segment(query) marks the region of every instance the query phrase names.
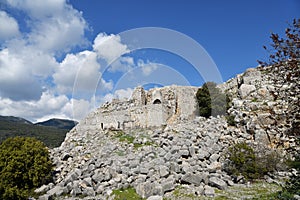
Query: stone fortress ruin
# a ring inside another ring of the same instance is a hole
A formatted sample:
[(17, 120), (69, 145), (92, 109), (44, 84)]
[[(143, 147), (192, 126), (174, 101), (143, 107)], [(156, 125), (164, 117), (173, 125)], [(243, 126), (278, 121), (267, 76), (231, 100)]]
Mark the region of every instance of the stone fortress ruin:
[(135, 88), (131, 97), (127, 100), (122, 100), (114, 99), (112, 102), (106, 103), (89, 115), (86, 119), (86, 124), (95, 125), (102, 130), (107, 129), (121, 129), (123, 130), (138, 127), (142, 128), (153, 127), (174, 123), (179, 120), (192, 119), (198, 114), (198, 108), (196, 98), (197, 87), (189, 86), (174, 86), (168, 86), (161, 88), (154, 88), (146, 91), (141, 87)]

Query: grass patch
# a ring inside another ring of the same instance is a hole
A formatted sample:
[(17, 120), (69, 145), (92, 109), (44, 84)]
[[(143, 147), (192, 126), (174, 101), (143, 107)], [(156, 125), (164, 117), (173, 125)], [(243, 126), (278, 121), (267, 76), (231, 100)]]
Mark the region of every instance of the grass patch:
[(128, 144), (133, 143), (133, 142), (135, 138), (136, 137), (134, 137), (130, 135), (125, 133), (126, 132), (120, 131), (113, 131), (115, 132), (114, 137), (114, 138), (118, 138), (120, 142), (127, 142)]
[(173, 194), (167, 197), (163, 199), (166, 200), (198, 200), (238, 200), (242, 199), (255, 200), (276, 200), (276, 194), (283, 189), (279, 186), (275, 184), (271, 184), (264, 182), (257, 182), (255, 183), (248, 185), (250, 186), (242, 185), (238, 185), (230, 187), (226, 190), (221, 190), (215, 189), (215, 197), (198, 196), (194, 194), (189, 194), (183, 186), (179, 186), (171, 193)]
[(138, 195), (133, 187), (128, 187), (130, 188), (123, 189), (113, 190), (112, 196), (113, 194), (114, 196), (114, 200), (145, 200)]
[(170, 196), (162, 199), (167, 200), (183, 200), (181, 199), (188, 200), (186, 199), (190, 200), (194, 200), (203, 199), (202, 197), (199, 197), (194, 194), (189, 194), (183, 186), (177, 186), (175, 190), (173, 191), (171, 196)]
[[(135, 138), (136, 137), (130, 134), (128, 134), (122, 131), (118, 130), (119, 131), (114, 131), (114, 136), (112, 137), (119, 139), (120, 142), (126, 142), (128, 144), (133, 144), (135, 149), (142, 148), (140, 147), (147, 146), (152, 146), (156, 144), (150, 141), (148, 141), (144, 143), (138, 143), (134, 142)], [(141, 138), (146, 138), (146, 136), (142, 136)]]
[(229, 190), (224, 191), (216, 189), (215, 191), (216, 193), (216, 197), (211, 199), (219, 200), (234, 199), (241, 199), (242, 196), (244, 200), (245, 199), (268, 200), (273, 198), (275, 193), (281, 190), (281, 187), (275, 184), (271, 184), (263, 182), (259, 182), (252, 184), (249, 186), (242, 185), (240, 186), (234, 186), (227, 189)]

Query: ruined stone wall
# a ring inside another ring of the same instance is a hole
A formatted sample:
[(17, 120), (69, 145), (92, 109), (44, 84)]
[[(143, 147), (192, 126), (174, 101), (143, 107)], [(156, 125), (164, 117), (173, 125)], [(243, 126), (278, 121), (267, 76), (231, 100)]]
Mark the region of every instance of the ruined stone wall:
[(163, 124), (173, 123), (177, 120), (194, 118), (197, 114), (197, 104), (195, 95), (198, 87), (176, 86), (169, 86), (161, 88), (154, 88), (146, 92), (142, 87), (137, 87), (134, 91), (131, 98), (125, 101), (116, 100), (116, 99), (109, 103), (106, 103), (89, 115), (85, 121), (86, 124), (90, 123), (98, 128), (102, 130), (107, 129), (128, 129), (136, 127), (144, 128), (165, 125)]

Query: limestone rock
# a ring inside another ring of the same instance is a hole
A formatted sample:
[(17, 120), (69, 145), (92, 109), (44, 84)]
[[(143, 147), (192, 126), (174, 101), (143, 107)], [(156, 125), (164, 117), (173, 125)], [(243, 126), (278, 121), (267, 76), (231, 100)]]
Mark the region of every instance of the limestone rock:
[(212, 187), (217, 187), (219, 189), (224, 190), (228, 187), (227, 186), (226, 182), (221, 179), (220, 179), (216, 177), (213, 177), (209, 178), (209, 185), (214, 186)]
[(242, 84), (240, 88), (239, 89), (239, 93), (242, 99), (244, 99), (252, 92), (256, 90), (256, 87), (254, 85)]
[(196, 186), (199, 186), (202, 180), (202, 176), (198, 175), (200, 174), (195, 174), (189, 173), (185, 175), (184, 175), (181, 180), (182, 182), (192, 184)]

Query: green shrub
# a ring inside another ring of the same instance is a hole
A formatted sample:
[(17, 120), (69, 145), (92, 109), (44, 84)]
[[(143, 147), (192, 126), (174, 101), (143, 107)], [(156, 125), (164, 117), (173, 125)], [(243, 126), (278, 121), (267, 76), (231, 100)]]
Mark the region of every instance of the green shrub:
[(227, 115), (229, 116), (226, 116), (227, 123), (231, 126), (236, 126), (237, 122), (233, 119), (235, 119), (235, 116), (231, 115)]
[(242, 175), (247, 179), (255, 179), (259, 177), (259, 172), (258, 167), (255, 161), (256, 157), (253, 149), (248, 145), (244, 142), (242, 143), (238, 143), (228, 149), (228, 162), (226, 165), (225, 170), (230, 174), (234, 176)]
[(201, 88), (199, 88), (196, 94), (197, 102), (198, 100), (199, 112), (200, 116), (206, 117), (207, 118), (210, 116), (224, 115), (225, 114), (228, 107), (228, 97), (223, 93), (216, 87), (216, 83), (212, 82), (205, 82)]
[(38, 187), (50, 181), (51, 180), (52, 164), (49, 157), (49, 153), (47, 149), (43, 143), (33, 138), (16, 137), (14, 138), (9, 138), (2, 142), (0, 146), (0, 199), (26, 199), (33, 194), (33, 190)]
[(261, 178), (265, 175), (271, 172), (275, 171), (281, 162), (281, 158), (278, 152), (267, 148), (262, 148), (254, 150), (254, 149), (244, 142), (238, 143), (228, 149), (227, 154), (227, 162), (224, 167), (225, 171), (234, 176), (242, 175), (248, 180), (252, 180)]

